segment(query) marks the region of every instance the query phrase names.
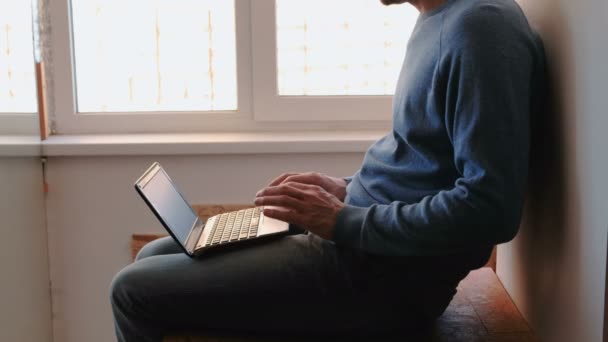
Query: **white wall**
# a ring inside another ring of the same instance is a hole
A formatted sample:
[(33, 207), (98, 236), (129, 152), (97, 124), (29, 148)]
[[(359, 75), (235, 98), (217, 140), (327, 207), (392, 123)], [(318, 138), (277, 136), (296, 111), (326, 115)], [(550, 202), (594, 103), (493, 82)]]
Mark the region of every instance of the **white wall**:
[(0, 242), (0, 341), (43, 342), (52, 340), (51, 323), (51, 311), (47, 245), (44, 217), (45, 213), (42, 186), (42, 171), (40, 158), (0, 158)]
[(602, 340), (604, 320), (604, 300), (606, 280), (606, 257), (608, 222), (608, 159), (608, 135), (604, 132), (608, 127), (608, 98), (605, 83), (608, 78), (608, 43), (605, 26), (608, 21), (608, 3), (604, 0), (519, 0), (531, 21), (543, 36), (545, 43), (555, 88), (555, 109), (545, 116), (540, 131), (541, 140), (535, 140), (536, 165), (522, 229), (515, 241), (499, 248), (498, 269), (499, 276), (518, 306), (544, 341), (573, 341), (598, 342)]
[(68, 342), (104, 342), (114, 340), (108, 288), (113, 275), (130, 262), (130, 236), (134, 233), (163, 232), (162, 227), (133, 190), (133, 183), (144, 170), (155, 160), (160, 161), (191, 203), (206, 204), (240, 204), (252, 202), (255, 192), (275, 176), (284, 171), (318, 171), (338, 176), (350, 175), (360, 164), (363, 156), (360, 152), (339, 154), (301, 154), (283, 155), (275, 154), (257, 155), (144, 157), (50, 158), (47, 175), (50, 191), (47, 197), (48, 222), (53, 302), (53, 322), (55, 341)]

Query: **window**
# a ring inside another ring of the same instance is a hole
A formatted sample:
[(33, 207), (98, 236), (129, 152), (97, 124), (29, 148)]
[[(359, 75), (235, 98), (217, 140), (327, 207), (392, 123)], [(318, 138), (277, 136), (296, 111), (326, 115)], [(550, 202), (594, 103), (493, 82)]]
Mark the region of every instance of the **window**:
[(1, 1), (0, 6), (0, 133), (22, 133), (38, 126), (35, 122), (37, 109), (37, 101), (35, 71), (32, 16), (32, 4), (28, 1)]
[(255, 119), (262, 121), (362, 121), (389, 120), (391, 113), (391, 96), (405, 53), (405, 47), (417, 18), (417, 12), (411, 5), (384, 7), (378, 1), (360, 0), (310, 0), (306, 1), (292, 0), (263, 1), (253, 7), (253, 26), (259, 37), (269, 37), (267, 42), (254, 43), (254, 70), (261, 71), (253, 77), (256, 93)]
[(323, 1), (276, 0), (278, 88), (279, 95), (389, 95), (393, 94), (408, 38), (416, 19), (416, 12), (380, 6), (376, 1), (341, 0)]
[(77, 104), (78, 112), (130, 112), (237, 110), (236, 75), (236, 52), (234, 10), (234, 3), (229, 1), (197, 0), (168, 1), (164, 0), (111, 0), (81, 1), (73, 0), (72, 5)]
[(0, 112), (7, 113), (33, 113), (37, 111), (35, 80), (35, 67), (33, 45), (31, 2), (27, 1), (1, 1), (0, 6), (0, 74)]
[(53, 58), (54, 110), (50, 120), (55, 131), (63, 134), (86, 133), (195, 132), (207, 131), (306, 130), (335, 128), (346, 129), (362, 128), (361, 121), (367, 122), (364, 127), (384, 127), (391, 114), (391, 98), (410, 34), (418, 14), (410, 5), (385, 7), (377, 1), (363, 0), (235, 0), (231, 1), (193, 0), (168, 1), (162, 0), (56, 0), (50, 5)]

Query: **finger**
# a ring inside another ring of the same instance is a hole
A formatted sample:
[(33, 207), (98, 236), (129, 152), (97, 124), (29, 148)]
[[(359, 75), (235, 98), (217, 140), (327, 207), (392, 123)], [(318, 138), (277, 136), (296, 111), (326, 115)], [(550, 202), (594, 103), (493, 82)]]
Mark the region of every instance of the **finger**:
[(297, 197), (301, 201), (308, 203), (318, 203), (319, 199), (329, 195), (334, 196), (321, 187), (316, 185), (309, 184), (293, 183), (285, 183), (284, 185), (296, 190), (290, 190), (295, 191), (292, 196)]
[(271, 196), (259, 197), (254, 200), (254, 204), (257, 206), (273, 206), (282, 207), (290, 209), (298, 210), (300, 211), (304, 209), (304, 203), (294, 198), (284, 195), (279, 196)]
[(284, 173), (282, 174), (278, 177), (271, 181), (268, 185), (269, 186), (275, 186), (280, 184), (287, 178), (294, 175), (297, 175), (297, 173), (291, 172), (289, 173)]
[(268, 187), (259, 191), (256, 195), (256, 197), (270, 196), (285, 195), (295, 198), (300, 199), (304, 198), (305, 195), (303, 189), (298, 186), (296, 182), (292, 184), (284, 184), (277, 186)]
[(292, 183), (291, 183), (284, 183), (284, 185), (300, 190), (305, 191), (316, 191), (323, 190), (323, 188), (315, 184)]
[(268, 208), (264, 208), (263, 212), (265, 216), (301, 226), (306, 226), (307, 224), (306, 220), (307, 218), (306, 216), (298, 213), (298, 212), (291, 210), (286, 211), (284, 210), (279, 210)]
[(303, 173), (292, 175), (284, 179), (283, 183), (287, 183), (291, 182), (295, 183), (308, 184), (321, 185), (322, 181), (322, 180), (319, 174), (310, 172), (308, 173)]

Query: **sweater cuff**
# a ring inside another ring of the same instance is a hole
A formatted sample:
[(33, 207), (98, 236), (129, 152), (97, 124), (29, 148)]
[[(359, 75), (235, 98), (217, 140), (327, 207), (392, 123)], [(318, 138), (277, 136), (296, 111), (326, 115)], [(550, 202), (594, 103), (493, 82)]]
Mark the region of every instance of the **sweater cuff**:
[(346, 205), (338, 214), (336, 220), (336, 224), (334, 228), (334, 233), (333, 240), (338, 244), (342, 244), (359, 249), (361, 245), (361, 235), (364, 221), (367, 215), (369, 208), (365, 208)]

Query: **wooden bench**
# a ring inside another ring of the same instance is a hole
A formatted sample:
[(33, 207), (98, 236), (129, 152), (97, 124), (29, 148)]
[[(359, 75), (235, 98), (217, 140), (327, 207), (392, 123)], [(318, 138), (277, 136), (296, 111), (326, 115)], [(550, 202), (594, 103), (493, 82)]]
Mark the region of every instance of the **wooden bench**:
[[(495, 266), (495, 257), (492, 261), (485, 267), (470, 273), (460, 284), (456, 295), (444, 313), (438, 320), (429, 337), (422, 340), (436, 342), (534, 342), (539, 341), (534, 335), (531, 329), (514, 304), (493, 270)], [(258, 342), (279, 341), (286, 342), (305, 341), (301, 339), (271, 338), (257, 337), (213, 336), (174, 336), (165, 338), (165, 342)], [(230, 205), (219, 205), (215, 206), (194, 206), (201, 217), (206, 218), (222, 212), (240, 209), (246, 206)], [(145, 243), (159, 237), (159, 235), (144, 234), (142, 235), (133, 235), (132, 246), (133, 257)], [(401, 341), (420, 341), (420, 338), (408, 339), (404, 337)]]

